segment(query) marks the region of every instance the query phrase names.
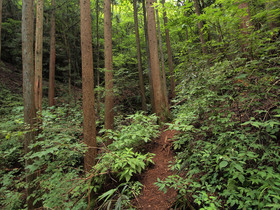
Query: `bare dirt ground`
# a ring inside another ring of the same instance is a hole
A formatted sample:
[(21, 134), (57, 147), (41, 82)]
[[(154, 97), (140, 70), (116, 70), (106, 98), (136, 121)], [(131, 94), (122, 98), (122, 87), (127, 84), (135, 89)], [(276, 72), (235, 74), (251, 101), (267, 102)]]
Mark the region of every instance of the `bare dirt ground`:
[(160, 137), (154, 140), (147, 151), (155, 154), (155, 157), (153, 159), (155, 165), (147, 170), (141, 175), (139, 180), (144, 186), (141, 195), (137, 199), (136, 203), (137, 209), (150, 210), (165, 210), (169, 209), (176, 200), (177, 193), (174, 189), (169, 189), (166, 194), (158, 190), (158, 187), (154, 184), (158, 178), (162, 180), (175, 173), (169, 169), (170, 162), (174, 159), (172, 151), (170, 149), (171, 144), (170, 141), (173, 137), (176, 131), (172, 131), (162, 131)]

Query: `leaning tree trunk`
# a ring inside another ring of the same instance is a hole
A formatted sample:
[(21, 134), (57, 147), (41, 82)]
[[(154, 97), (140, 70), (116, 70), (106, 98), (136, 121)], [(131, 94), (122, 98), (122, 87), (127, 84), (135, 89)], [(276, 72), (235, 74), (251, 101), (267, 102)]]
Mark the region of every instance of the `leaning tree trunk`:
[(88, 150), (85, 155), (84, 162), (85, 171), (89, 172), (95, 164), (95, 160), (97, 155), (96, 132), (95, 116), (94, 99), (94, 85), (93, 66), (92, 43), (91, 17), (90, 4), (90, 0), (80, 0), (81, 29), (81, 42), (82, 64), (82, 80), (83, 102), (83, 127), (84, 141), (88, 147)]
[(53, 106), (55, 104), (54, 100), (55, 94), (55, 59), (56, 55), (55, 48), (55, 29), (55, 0), (51, 0), (52, 10), (51, 17), (51, 21), (50, 42), (50, 55), (49, 74), (49, 89), (48, 94), (49, 106)]
[[(113, 87), (113, 66), (112, 45), (112, 32), (111, 11), (111, 7), (110, 0), (105, 0), (104, 3), (104, 44), (105, 50), (104, 48), (105, 56), (105, 129), (113, 129), (114, 119), (114, 115), (113, 108), (114, 104)], [(109, 140), (108, 144), (112, 142)]]
[(155, 13), (153, 5), (154, 1), (152, 0), (147, 0), (146, 6), (147, 8), (148, 29), (149, 47), (150, 52), (151, 70), (151, 75), (153, 88), (155, 109), (156, 114), (160, 117), (161, 120), (165, 120), (166, 116), (167, 113), (169, 109), (166, 105), (164, 97), (164, 93), (162, 89), (161, 81), (160, 68), (158, 53), (158, 49), (157, 38), (156, 30)]
[(143, 111), (147, 111), (147, 107), (145, 93), (144, 81), (143, 77), (142, 64), (141, 54), (140, 43), (139, 33), (138, 24), (138, 13), (137, 9), (136, 0), (133, 0), (134, 17), (135, 33), (136, 38), (137, 54), (138, 71), (139, 77), (139, 83), (141, 95), (142, 109)]

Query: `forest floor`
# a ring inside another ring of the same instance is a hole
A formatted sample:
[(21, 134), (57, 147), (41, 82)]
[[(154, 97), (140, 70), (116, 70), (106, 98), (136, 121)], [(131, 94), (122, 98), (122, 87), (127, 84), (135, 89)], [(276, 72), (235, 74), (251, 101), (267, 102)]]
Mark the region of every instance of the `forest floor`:
[(165, 210), (170, 209), (172, 205), (176, 200), (177, 192), (172, 189), (168, 189), (167, 193), (162, 193), (164, 192), (159, 191), (158, 187), (154, 184), (158, 178), (163, 180), (169, 176), (174, 174), (175, 172), (171, 171), (169, 167), (170, 162), (174, 160), (174, 156), (171, 150), (171, 142), (176, 132), (171, 130), (166, 131), (162, 130), (160, 137), (157, 138), (148, 145), (148, 151), (155, 154), (153, 160), (155, 164), (140, 175), (139, 181), (144, 185), (141, 195), (136, 199), (136, 203), (137, 209), (149, 210)]

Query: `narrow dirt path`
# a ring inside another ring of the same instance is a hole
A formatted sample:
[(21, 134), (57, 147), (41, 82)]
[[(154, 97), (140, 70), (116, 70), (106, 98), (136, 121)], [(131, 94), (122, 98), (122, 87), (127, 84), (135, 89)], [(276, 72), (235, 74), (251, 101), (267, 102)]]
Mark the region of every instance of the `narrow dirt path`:
[(170, 141), (168, 141), (174, 137), (175, 131), (162, 131), (161, 136), (153, 141), (149, 150), (149, 152), (156, 154), (153, 160), (155, 165), (150, 168), (142, 174), (139, 181), (144, 185), (141, 195), (138, 198), (137, 209), (150, 210), (166, 210), (170, 208), (172, 204), (176, 199), (177, 194), (175, 190), (169, 189), (166, 194), (158, 190), (158, 186), (154, 185), (158, 178), (162, 180), (166, 178), (170, 175), (175, 174), (168, 168), (169, 162), (173, 160), (173, 155), (171, 150), (170, 152)]

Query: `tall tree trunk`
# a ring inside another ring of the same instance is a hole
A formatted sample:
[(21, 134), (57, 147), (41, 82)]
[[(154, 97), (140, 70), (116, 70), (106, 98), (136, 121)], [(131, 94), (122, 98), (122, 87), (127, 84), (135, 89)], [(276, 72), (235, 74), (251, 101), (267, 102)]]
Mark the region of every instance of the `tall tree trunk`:
[[(100, 49), (99, 51), (100, 46), (99, 41), (99, 0), (96, 0), (96, 40), (96, 50), (97, 62), (96, 66), (98, 67), (96, 68), (97, 84), (98, 88), (100, 85), (100, 71), (99, 67), (100, 63), (99, 61), (99, 57)], [(99, 90), (97, 93), (97, 112), (99, 115), (100, 111), (100, 103), (101, 99), (100, 92)]]
[(160, 22), (159, 18), (158, 9), (156, 9), (156, 14), (158, 30), (158, 36), (160, 52), (161, 59), (161, 74), (162, 88), (164, 96), (165, 104), (166, 102), (166, 107), (168, 107), (168, 96), (166, 80), (166, 74), (165, 70), (164, 57), (162, 43), (162, 38), (161, 33)]
[[(22, 51), (23, 85), (24, 113), (24, 121), (26, 125), (26, 132), (24, 138), (24, 150), (25, 154), (29, 153), (30, 151), (29, 145), (35, 142), (36, 137), (35, 124), (36, 113), (35, 106), (34, 83), (34, 51), (33, 47), (34, 35), (34, 0), (23, 0), (22, 3)], [(36, 203), (34, 206), (34, 201), (36, 200), (36, 196), (32, 195), (36, 188), (29, 186), (36, 178), (36, 173), (31, 174), (30, 170), (26, 169), (26, 181), (28, 185), (27, 188), (27, 197), (28, 195), (27, 205), (28, 209), (32, 209), (36, 208)], [(31, 159), (25, 161), (25, 167), (33, 163)]]
[(150, 57), (149, 44), (148, 35), (147, 22), (146, 13), (147, 15), (146, 9), (146, 5), (145, 0), (142, 0), (143, 13), (144, 21), (144, 30), (146, 46), (145, 50), (146, 50), (147, 59), (148, 65), (148, 69), (149, 83), (150, 95), (151, 101), (152, 111), (155, 112), (155, 106), (154, 101), (153, 88), (151, 76), (151, 68)]
[[(164, 19), (165, 33), (167, 49), (168, 57), (168, 62), (170, 77), (171, 93), (171, 97), (172, 99), (175, 98), (175, 80), (173, 64), (172, 53), (171, 45), (170, 44), (170, 40), (169, 31), (167, 27), (168, 20), (167, 17), (166, 12), (164, 9), (163, 15)], [(162, 0), (163, 8), (166, 0)], [(188, 32), (186, 28), (187, 38), (188, 40)]]
[(148, 29), (149, 47), (150, 53), (151, 69), (151, 73), (154, 97), (155, 111), (158, 116), (159, 116), (161, 120), (165, 120), (166, 114), (167, 113), (169, 109), (166, 105), (164, 98), (164, 94), (162, 89), (161, 80), (158, 52), (157, 36), (156, 31), (155, 13), (153, 5), (154, 1), (155, 0), (147, 0), (146, 6), (147, 8)]
[(66, 36), (65, 32), (63, 32), (64, 45), (65, 45), (67, 57), (68, 57), (68, 95), (69, 99), (68, 100), (68, 104), (72, 103), (71, 102), (72, 96), (72, 87), (71, 83), (72, 83), (71, 77), (72, 75), (71, 70), (72, 72), (71, 67), (71, 53), (69, 43)]
[(42, 112), (42, 70), (43, 66), (42, 62), (43, 56), (43, 4), (44, 4), (43, 0), (37, 0), (36, 29), (35, 49), (35, 84), (34, 88), (35, 94), (35, 103), (36, 111)]
[(143, 111), (147, 111), (147, 107), (145, 93), (144, 83), (142, 67), (141, 51), (140, 46), (139, 30), (138, 27), (138, 12), (136, 2), (136, 0), (133, 0), (134, 17), (135, 33), (136, 38), (137, 54), (138, 71), (139, 77), (139, 82), (140, 90), (141, 94), (142, 108)]
[[(205, 41), (203, 35), (203, 30), (202, 32), (203, 26), (203, 25), (202, 21), (199, 21), (198, 24), (199, 33), (200, 37), (201, 45), (203, 54), (207, 54), (207, 50), (205, 45)], [(200, 16), (200, 9), (199, 0), (193, 0), (195, 8), (195, 13), (196, 11), (197, 16)]]
[(241, 19), (240, 27), (242, 35), (244, 36), (242, 41), (241, 42), (241, 48), (244, 53), (248, 52), (248, 38), (249, 32), (250, 34), (249, 28), (251, 25), (250, 18), (251, 20), (249, 5), (247, 2), (242, 2), (240, 3), (239, 3), (238, 7), (240, 10), (244, 10), (245, 14), (242, 14)]
[(2, 25), (2, 8), (3, 0), (0, 0), (0, 61), (1, 59), (1, 55), (2, 49), (1, 51), (2, 47), (2, 43), (1, 39), (2, 35), (1, 37)]
[(81, 29), (81, 42), (82, 64), (82, 78), (83, 100), (83, 127), (84, 141), (88, 147), (88, 150), (85, 155), (84, 162), (85, 171), (89, 172), (95, 164), (95, 160), (97, 155), (96, 132), (95, 116), (94, 101), (94, 80), (93, 71), (92, 38), (91, 21), (90, 0), (80, 0)]
[(241, 19), (241, 23), (240, 26), (242, 30), (242, 33), (247, 34), (249, 33), (248, 29), (251, 25), (250, 18), (251, 20), (249, 5), (247, 2), (243, 2), (238, 5), (238, 8), (245, 11), (247, 13), (243, 15), (242, 15)]
[[(104, 48), (105, 58), (105, 129), (113, 129), (114, 119), (114, 115), (113, 108), (114, 104), (113, 85), (113, 66), (112, 45), (112, 32), (111, 11), (111, 7), (110, 0), (104, 0), (104, 44), (105, 50)], [(110, 141), (107, 143), (111, 143)]]
[(50, 40), (50, 55), (49, 74), (49, 89), (48, 94), (49, 106), (53, 106), (55, 104), (54, 100), (55, 94), (55, 59), (56, 55), (55, 46), (55, 8), (55, 0), (51, 0), (52, 9), (51, 18), (51, 23)]

